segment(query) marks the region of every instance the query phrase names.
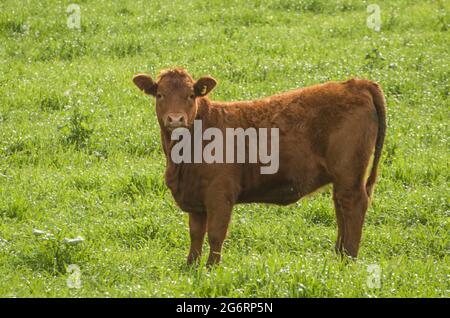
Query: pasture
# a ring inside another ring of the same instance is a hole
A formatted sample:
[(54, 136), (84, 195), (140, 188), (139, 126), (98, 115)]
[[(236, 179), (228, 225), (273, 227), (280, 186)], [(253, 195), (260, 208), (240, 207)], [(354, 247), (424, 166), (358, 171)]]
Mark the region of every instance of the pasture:
[[(409, 297), (450, 297), (449, 88), (449, 1), (393, 1), (301, 0), (241, 1), (79, 1), (81, 29), (67, 27), (69, 1), (0, 1), (0, 297)], [(155, 76), (160, 69), (182, 66), (197, 78), (208, 74), (219, 80), (210, 98), (220, 100), (252, 99), (331, 80), (345, 80), (351, 77), (367, 78), (380, 83), (387, 97), (388, 129), (374, 199), (367, 214), (358, 261), (344, 263), (333, 253), (337, 229), (330, 188), (286, 207), (257, 204), (236, 206), (220, 266), (206, 269), (207, 242), (199, 268), (185, 266), (189, 243), (187, 216), (178, 209), (163, 180), (165, 163), (153, 101), (137, 90), (131, 80), (136, 72), (147, 72)], [(379, 4), (382, 27), (379, 32), (367, 26), (368, 4)]]

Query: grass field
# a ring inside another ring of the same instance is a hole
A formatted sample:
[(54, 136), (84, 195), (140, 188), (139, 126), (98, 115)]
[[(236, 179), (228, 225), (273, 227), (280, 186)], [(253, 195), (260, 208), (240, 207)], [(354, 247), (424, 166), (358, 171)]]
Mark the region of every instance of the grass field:
[[(450, 297), (449, 84), (449, 1), (328, 1), (324, 0), (222, 1), (78, 1), (81, 11), (81, 30), (67, 27), (69, 1), (0, 1), (0, 297), (210, 297)], [(189, 246), (187, 216), (178, 209), (163, 181), (165, 163), (153, 104), (130, 81), (135, 72), (148, 72), (154, 75), (161, 69), (176, 66), (186, 67), (194, 76), (211, 75), (220, 81), (210, 97), (223, 101), (255, 98), (326, 81), (362, 77), (381, 83), (388, 102), (388, 130), (375, 197), (367, 215), (359, 261), (344, 264), (334, 253), (336, 225), (330, 189), (286, 207), (257, 204), (236, 206), (221, 266), (211, 269), (186, 267), (185, 260)], [(381, 32), (367, 27), (367, 4), (377, 3), (381, 10)], [(72, 245), (64, 239), (81, 236), (85, 241)], [(78, 272), (82, 288), (70, 288), (75, 279)], [(80, 271), (68, 267), (74, 263)]]

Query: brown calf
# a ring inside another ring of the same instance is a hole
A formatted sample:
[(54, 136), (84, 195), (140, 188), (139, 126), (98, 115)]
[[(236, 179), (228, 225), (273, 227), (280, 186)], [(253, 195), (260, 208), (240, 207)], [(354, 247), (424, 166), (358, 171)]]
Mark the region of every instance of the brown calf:
[[(181, 209), (189, 214), (191, 245), (187, 263), (194, 263), (201, 254), (204, 237), (207, 231), (210, 248), (208, 264), (219, 263), (234, 203), (258, 202), (287, 205), (329, 183), (333, 183), (333, 194), (338, 226), (336, 251), (353, 257), (357, 257), (365, 215), (375, 182), (386, 130), (386, 111), (383, 93), (377, 84), (367, 80), (352, 79), (345, 82), (331, 82), (300, 89), (254, 101), (226, 102), (210, 101), (206, 96), (217, 83), (212, 77), (204, 77), (195, 82), (185, 70), (177, 68), (162, 72), (155, 83), (149, 75), (138, 74), (133, 77), (134, 83), (147, 94), (156, 96), (156, 111), (161, 130), (162, 146), (167, 159), (165, 178), (175, 200)], [(185, 127), (192, 130), (194, 119), (202, 119), (203, 128), (216, 127), (222, 131), (230, 127), (279, 128), (279, 170), (273, 174), (261, 174), (259, 168), (262, 164), (240, 163), (174, 163), (170, 155), (174, 143), (171, 139), (171, 132), (178, 127)], [(366, 181), (366, 173), (373, 151), (374, 158), (370, 175)]]

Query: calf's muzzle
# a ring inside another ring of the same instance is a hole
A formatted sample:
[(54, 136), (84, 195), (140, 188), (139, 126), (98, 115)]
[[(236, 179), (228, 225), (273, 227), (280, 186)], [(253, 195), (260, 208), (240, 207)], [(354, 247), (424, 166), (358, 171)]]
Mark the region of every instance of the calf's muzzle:
[(170, 129), (174, 129), (180, 127), (186, 127), (187, 125), (187, 117), (185, 114), (181, 113), (170, 113), (166, 115), (164, 122), (165, 127)]

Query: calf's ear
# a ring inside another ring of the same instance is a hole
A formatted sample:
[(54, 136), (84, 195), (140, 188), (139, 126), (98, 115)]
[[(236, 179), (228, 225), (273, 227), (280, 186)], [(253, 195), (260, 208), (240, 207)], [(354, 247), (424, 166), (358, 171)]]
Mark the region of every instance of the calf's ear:
[(133, 81), (136, 86), (141, 90), (145, 92), (146, 94), (156, 96), (157, 89), (157, 85), (152, 79), (149, 75), (140, 73), (133, 76)]
[(194, 91), (196, 96), (199, 97), (205, 96), (215, 87), (217, 83), (215, 79), (211, 77), (203, 77), (201, 78), (195, 82), (194, 87)]

